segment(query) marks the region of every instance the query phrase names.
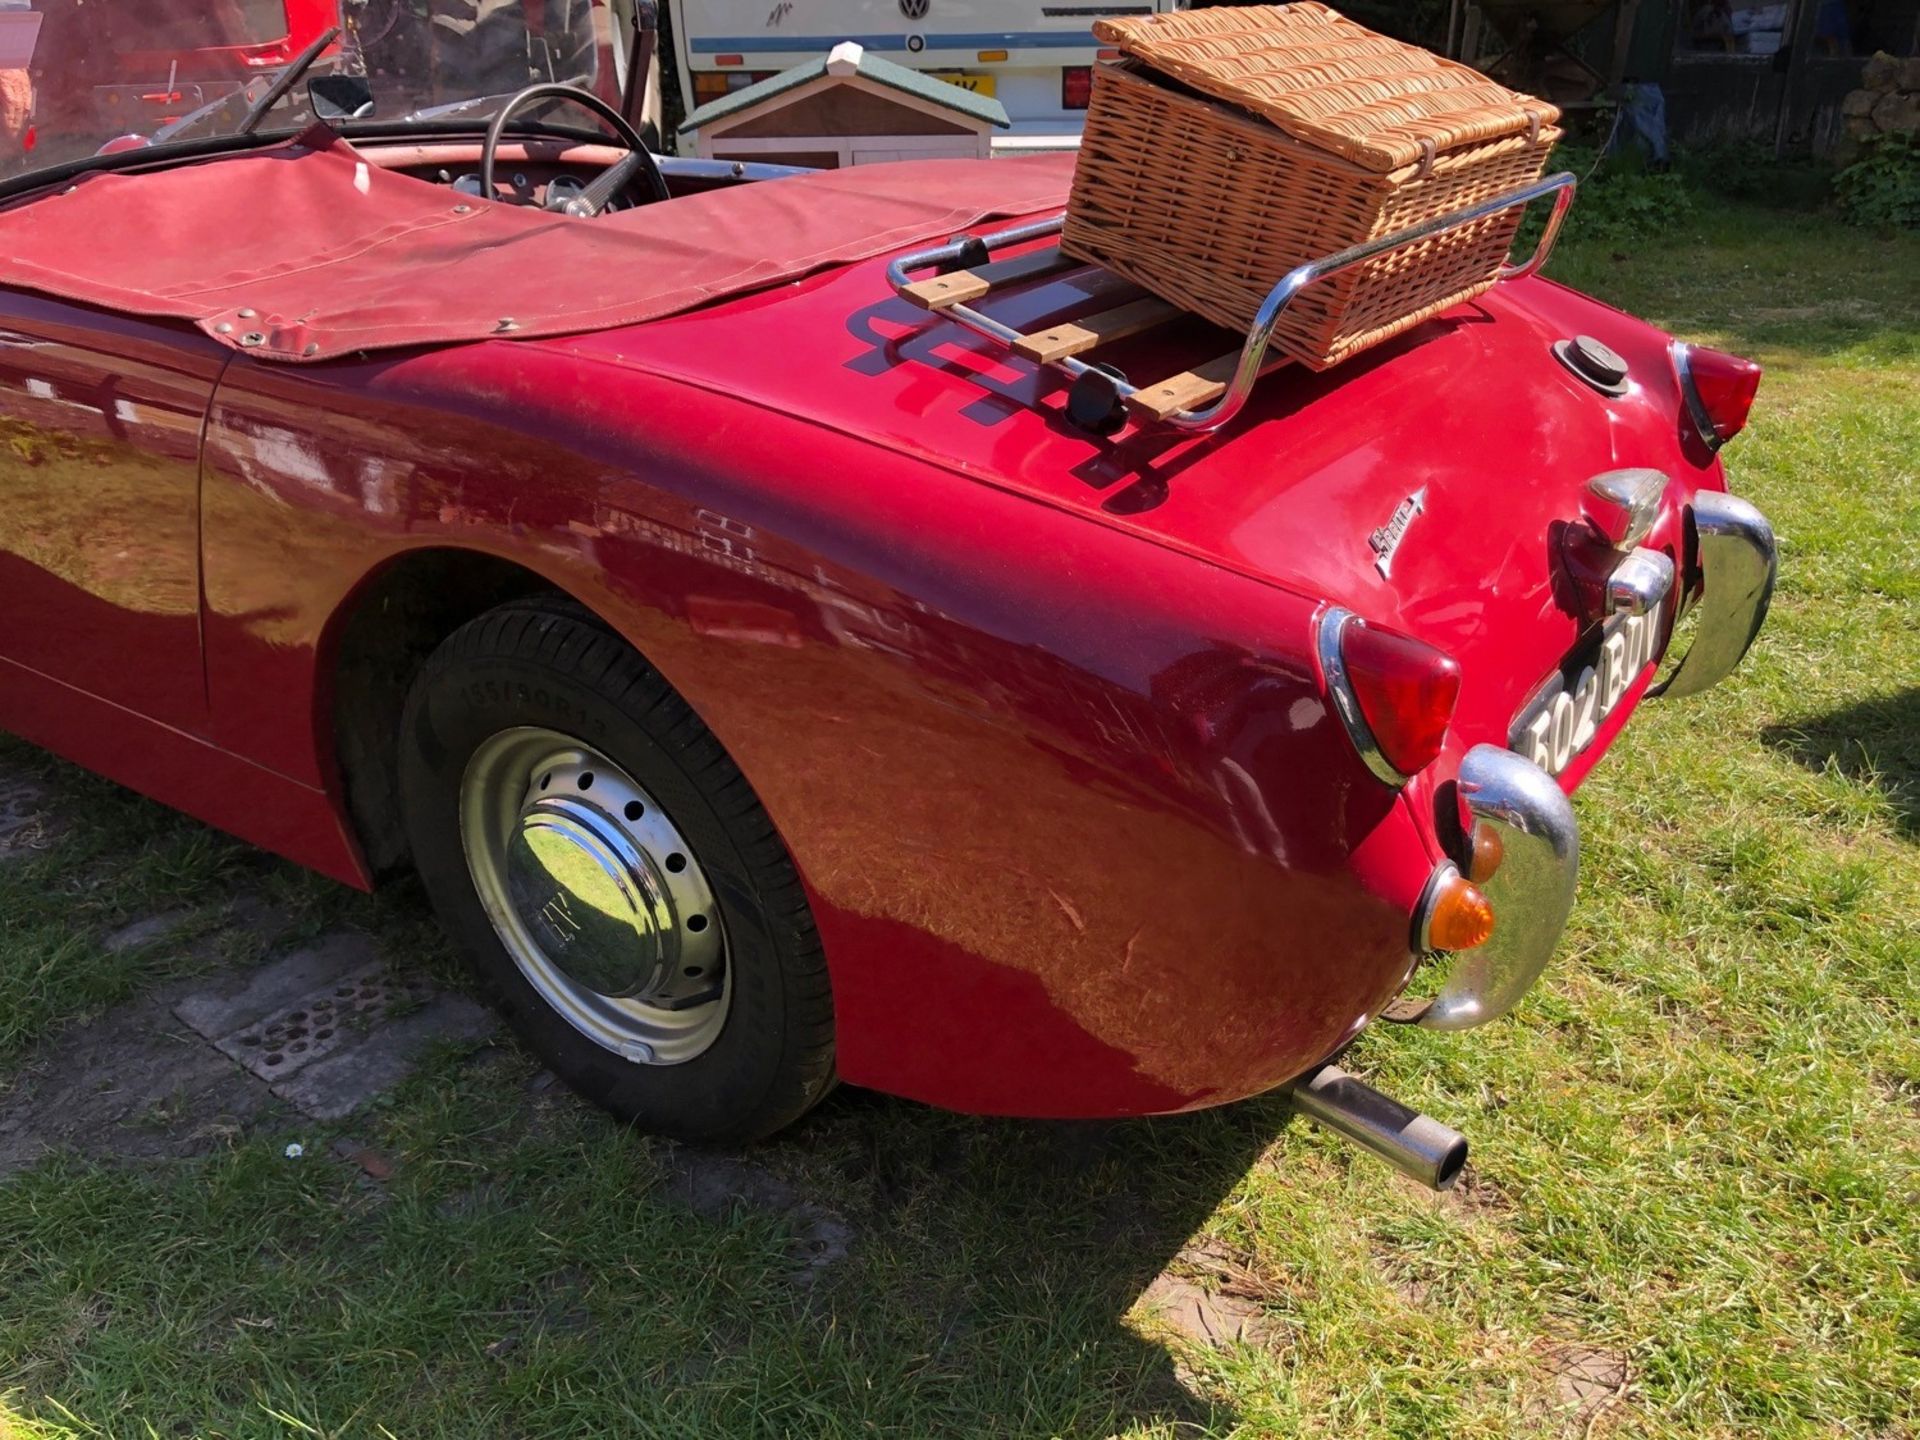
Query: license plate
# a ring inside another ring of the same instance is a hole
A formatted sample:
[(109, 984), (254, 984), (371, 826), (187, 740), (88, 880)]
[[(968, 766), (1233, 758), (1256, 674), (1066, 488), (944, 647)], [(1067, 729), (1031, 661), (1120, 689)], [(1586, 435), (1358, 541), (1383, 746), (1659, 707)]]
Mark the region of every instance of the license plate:
[(1585, 649), (1537, 692), (1520, 714), (1510, 733), (1510, 747), (1550, 774), (1559, 774), (1590, 745), (1599, 729), (1637, 679), (1658, 656), (1660, 606), (1644, 615), (1616, 615), (1604, 625), (1597, 650)]
[(970, 92), (990, 98), (996, 98), (996, 78), (991, 75), (954, 72), (930, 72), (932, 78), (957, 86)]

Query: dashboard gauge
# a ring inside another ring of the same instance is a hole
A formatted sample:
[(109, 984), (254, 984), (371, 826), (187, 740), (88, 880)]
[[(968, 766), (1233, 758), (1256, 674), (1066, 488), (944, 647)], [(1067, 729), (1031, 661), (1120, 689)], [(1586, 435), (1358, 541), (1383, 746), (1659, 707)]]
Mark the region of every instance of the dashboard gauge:
[(453, 181), (452, 188), (460, 193), (475, 196), (480, 196), (484, 194), (481, 179), (478, 173), (468, 173), (461, 175)]
[(556, 176), (547, 183), (545, 207), (552, 211), (563, 211), (570, 202), (581, 197), (587, 188), (584, 182), (575, 176), (562, 174)]

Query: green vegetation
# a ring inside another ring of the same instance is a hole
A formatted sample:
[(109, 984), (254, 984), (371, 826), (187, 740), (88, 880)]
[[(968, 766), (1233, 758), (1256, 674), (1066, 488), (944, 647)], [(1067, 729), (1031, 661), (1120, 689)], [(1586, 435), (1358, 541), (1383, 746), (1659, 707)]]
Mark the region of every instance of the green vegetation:
[[(140, 1167), (55, 1159), (0, 1183), (0, 1433), (35, 1440), (82, 1436), (1149, 1435), (1904, 1437), (1920, 1424), (1920, 240), (1723, 201), (1695, 204), (1664, 242), (1631, 248), (1573, 229), (1555, 268), (1563, 278), (1684, 334), (1761, 358), (1769, 369), (1752, 425), (1728, 455), (1734, 483), (1770, 513), (1784, 542), (1781, 589), (1764, 643), (1731, 682), (1696, 701), (1645, 710), (1578, 798), (1586, 846), (1580, 902), (1559, 961), (1513, 1019), (1466, 1037), (1370, 1031), (1350, 1063), (1474, 1139), (1471, 1180), (1434, 1198), (1266, 1101), (1158, 1123), (1066, 1127), (968, 1119), (842, 1091), (811, 1122), (752, 1156), (766, 1204), (687, 1204), (709, 1162), (625, 1133), (547, 1089), (515, 1053), (444, 1060), (351, 1129), (394, 1162), (383, 1183), (332, 1157), (322, 1128), (229, 1140), (203, 1159)], [(0, 759), (53, 774), (70, 824), (39, 857), (0, 868), (0, 1096), (40, 1036), (213, 954), (230, 893), (266, 894), (289, 934), (357, 925), (411, 959), (432, 933), (411, 890), (377, 901), (344, 894), (7, 742)], [(1247, 1325), (1250, 1339), (1212, 1347), (1156, 1318), (1140, 1296), (1165, 1271)], [(95, 937), (127, 918), (184, 905), (201, 940), (108, 957)]]
[[(1631, 151), (1600, 160), (1597, 150), (1565, 143), (1554, 152), (1553, 169), (1570, 171), (1580, 177), (1574, 230), (1587, 244), (1654, 245), (1674, 235), (1695, 218), (1696, 206), (1699, 187), (1679, 169), (1652, 169), (1639, 152)], [(1529, 227), (1539, 224), (1538, 216), (1529, 216)]]
[(1920, 229), (1920, 139), (1902, 134), (1882, 134), (1865, 141), (1858, 157), (1835, 177), (1835, 191), (1841, 211), (1850, 222), (1866, 226), (1901, 226)]

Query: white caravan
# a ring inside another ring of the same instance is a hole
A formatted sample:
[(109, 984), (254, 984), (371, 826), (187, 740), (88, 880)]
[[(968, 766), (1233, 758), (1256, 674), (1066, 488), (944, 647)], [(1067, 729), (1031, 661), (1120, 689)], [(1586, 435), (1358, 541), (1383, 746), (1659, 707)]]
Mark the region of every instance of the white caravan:
[(1096, 19), (1184, 8), (1184, 0), (1109, 0), (1056, 0), (1052, 3), (1015, 3), (1011, 0), (670, 0), (670, 19), (682, 99), (687, 111), (830, 50), (837, 43), (850, 40), (879, 55), (997, 98), (1008, 112), (1013, 128), (994, 137), (995, 154), (1076, 147), (1082, 126), (1094, 63), (1115, 53), (1098, 49), (1090, 30)]

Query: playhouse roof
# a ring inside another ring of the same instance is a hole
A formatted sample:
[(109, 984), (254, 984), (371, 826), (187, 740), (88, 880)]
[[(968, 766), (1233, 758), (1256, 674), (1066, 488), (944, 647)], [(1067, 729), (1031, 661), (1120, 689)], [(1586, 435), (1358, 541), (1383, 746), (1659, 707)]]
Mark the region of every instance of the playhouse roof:
[(827, 53), (696, 108), (680, 125), (681, 135), (823, 78), (856, 76), (1002, 129), (1010, 127), (1010, 119), (1001, 103), (872, 54), (854, 42), (842, 42)]

